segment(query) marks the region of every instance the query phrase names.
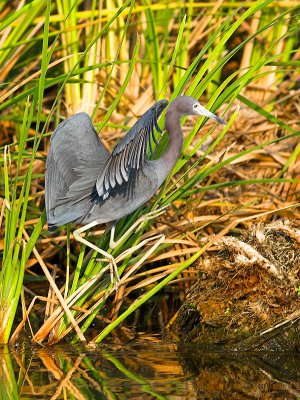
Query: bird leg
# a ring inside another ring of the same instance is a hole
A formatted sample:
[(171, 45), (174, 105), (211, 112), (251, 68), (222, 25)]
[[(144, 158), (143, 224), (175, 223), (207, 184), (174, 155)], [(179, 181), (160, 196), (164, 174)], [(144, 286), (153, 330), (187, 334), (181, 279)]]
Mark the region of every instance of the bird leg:
[(78, 241), (82, 243), (101, 254), (108, 260), (110, 269), (110, 275), (112, 286), (114, 283), (114, 276), (116, 280), (116, 285), (118, 286), (120, 279), (118, 273), (117, 265), (115, 259), (112, 255), (105, 251), (101, 249), (97, 246), (85, 239), (80, 236), (80, 234), (93, 227), (97, 225), (98, 225), (97, 221), (94, 221), (78, 229), (73, 232), (74, 238)]
[(116, 242), (114, 239), (115, 229), (116, 225), (115, 223), (111, 226), (111, 230), (109, 246), (112, 249), (116, 248), (119, 244), (123, 242), (133, 231), (139, 231), (141, 228), (144, 222), (157, 217), (165, 212), (165, 210), (168, 206), (169, 205), (162, 207), (152, 211), (140, 217)]

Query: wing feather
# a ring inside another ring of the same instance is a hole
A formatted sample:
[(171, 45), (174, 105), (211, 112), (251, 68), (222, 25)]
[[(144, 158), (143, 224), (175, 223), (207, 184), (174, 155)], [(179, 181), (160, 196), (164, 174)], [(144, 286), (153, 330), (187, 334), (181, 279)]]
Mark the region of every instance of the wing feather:
[(103, 200), (107, 198), (112, 190), (122, 185), (129, 180), (130, 174), (135, 170), (141, 170), (147, 159), (147, 147), (149, 146), (152, 156), (153, 154), (153, 149), (151, 145), (151, 138), (157, 144), (154, 134), (154, 127), (158, 132), (163, 133), (158, 126), (158, 118), (168, 103), (166, 100), (161, 100), (148, 110), (136, 123), (128, 132), (124, 138), (116, 145), (112, 152), (111, 156), (98, 176), (96, 184), (97, 193)]
[[(125, 181), (127, 182), (129, 178), (127, 164), (126, 164), (128, 157), (130, 148), (129, 146), (126, 148), (125, 149), (122, 157), (119, 157), (120, 163), (121, 181), (120, 183), (118, 180), (119, 185), (120, 185)], [(122, 178), (123, 176), (123, 180)], [(118, 171), (117, 172), (118, 174)]]
[(70, 218), (79, 218), (78, 213), (71, 212), (72, 206), (91, 193), (95, 185), (99, 173), (103, 168), (110, 156), (109, 152), (105, 149), (98, 136), (92, 124), (90, 117), (84, 113), (78, 113), (67, 119), (60, 124), (54, 132), (52, 136), (50, 149), (46, 163), (45, 192), (45, 200), (48, 224), (51, 226), (51, 221), (55, 221), (61, 215), (70, 211)]

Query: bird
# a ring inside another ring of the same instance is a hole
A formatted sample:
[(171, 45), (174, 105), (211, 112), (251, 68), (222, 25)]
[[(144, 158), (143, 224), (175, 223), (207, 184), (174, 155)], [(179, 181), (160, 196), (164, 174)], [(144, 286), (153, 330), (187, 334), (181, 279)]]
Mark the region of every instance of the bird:
[[(123, 237), (116, 242), (114, 238), (116, 224), (119, 219), (132, 213), (151, 199), (170, 173), (181, 154), (184, 138), (181, 123), (182, 117), (189, 115), (205, 116), (213, 119), (221, 124), (226, 124), (224, 120), (201, 105), (199, 101), (190, 96), (181, 95), (177, 97), (169, 104), (167, 100), (160, 100), (144, 113), (120, 141), (115, 146), (111, 153), (105, 148), (98, 135), (88, 114), (81, 112), (69, 117), (59, 124), (53, 133), (50, 142), (50, 147), (46, 161), (45, 186), (45, 203), (48, 227), (50, 232), (65, 224), (76, 223), (82, 226), (73, 232), (75, 239), (103, 255), (110, 263), (111, 281), (115, 277), (118, 284), (119, 278), (116, 263), (112, 255), (85, 239), (81, 234), (87, 230), (99, 224), (111, 224), (110, 248), (115, 248)], [(168, 145), (161, 157), (153, 160), (153, 145), (158, 145), (155, 135), (155, 129), (160, 135), (163, 131), (158, 127), (158, 119), (168, 105), (165, 116), (165, 129), (168, 135)], [(140, 222), (139, 220), (125, 233), (126, 237), (137, 227)], [(148, 214), (150, 219), (160, 214), (160, 210)]]

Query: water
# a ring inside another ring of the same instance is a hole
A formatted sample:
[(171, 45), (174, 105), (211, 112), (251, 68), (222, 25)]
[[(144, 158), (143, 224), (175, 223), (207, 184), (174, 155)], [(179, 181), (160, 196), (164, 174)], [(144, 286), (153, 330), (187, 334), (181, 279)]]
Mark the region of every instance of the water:
[(262, 354), (210, 353), (195, 350), (192, 354), (178, 352), (175, 345), (149, 340), (141, 343), (131, 343), (124, 346), (115, 346), (102, 345), (92, 350), (79, 346), (59, 345), (47, 348), (19, 346), (13, 350), (6, 347), (0, 348), (0, 400), (19, 399), (135, 399), (190, 399), (300, 399), (300, 363), (298, 354), (274, 353)]

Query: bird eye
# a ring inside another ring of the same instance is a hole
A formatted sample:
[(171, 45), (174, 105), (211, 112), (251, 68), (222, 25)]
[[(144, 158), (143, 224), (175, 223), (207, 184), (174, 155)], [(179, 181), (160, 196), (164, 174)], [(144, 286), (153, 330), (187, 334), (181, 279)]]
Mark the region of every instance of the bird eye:
[(196, 108), (194, 109), (198, 108), (198, 104), (196, 103), (193, 105), (193, 108)]

